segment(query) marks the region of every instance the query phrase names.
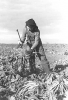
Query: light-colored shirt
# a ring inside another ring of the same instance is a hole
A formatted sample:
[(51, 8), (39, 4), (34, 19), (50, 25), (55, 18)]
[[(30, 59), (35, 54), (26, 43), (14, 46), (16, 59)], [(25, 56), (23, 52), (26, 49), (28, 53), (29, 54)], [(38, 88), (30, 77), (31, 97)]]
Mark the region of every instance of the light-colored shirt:
[(38, 32), (35, 32), (33, 33), (30, 31), (25, 27), (23, 31), (23, 33), (21, 39), (24, 44), (24, 40), (27, 44), (27, 42), (32, 45), (31, 48), (31, 49), (35, 49), (35, 47), (39, 44), (40, 38), (40, 31), (38, 29)]

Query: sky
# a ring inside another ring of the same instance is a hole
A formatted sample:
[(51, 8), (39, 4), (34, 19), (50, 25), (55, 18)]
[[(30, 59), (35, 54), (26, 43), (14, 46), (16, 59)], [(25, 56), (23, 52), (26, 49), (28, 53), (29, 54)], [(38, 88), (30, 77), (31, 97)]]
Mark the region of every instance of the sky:
[(38, 26), (40, 30), (40, 36), (43, 43), (64, 43), (68, 44), (68, 0), (0, 0), (0, 43), (18, 43), (19, 39), (18, 35), (16, 31), (16, 29), (18, 29), (21, 37), (25, 23), (28, 19), (33, 18)]

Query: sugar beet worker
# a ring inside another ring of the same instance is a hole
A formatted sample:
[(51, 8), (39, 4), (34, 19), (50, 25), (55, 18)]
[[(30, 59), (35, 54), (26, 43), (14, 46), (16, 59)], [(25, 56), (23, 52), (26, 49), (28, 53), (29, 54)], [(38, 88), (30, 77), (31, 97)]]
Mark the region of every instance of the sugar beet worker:
[[(27, 45), (27, 49), (26, 47), (25, 54), (26, 54), (31, 56), (33, 52), (37, 52), (37, 54), (41, 63), (40, 63), (44, 72), (47, 74), (49, 74), (50, 73), (49, 68), (49, 63), (47, 59), (46, 58), (46, 57), (43, 46), (41, 40), (40, 36), (40, 32), (38, 28), (38, 27), (33, 19), (30, 19), (25, 22), (25, 26), (23, 30), (23, 33), (21, 39), (22, 45), (24, 42), (24, 40)], [(30, 64), (32, 68), (33, 65), (35, 65), (35, 55), (30, 59), (33, 61), (29, 62), (32, 64)]]

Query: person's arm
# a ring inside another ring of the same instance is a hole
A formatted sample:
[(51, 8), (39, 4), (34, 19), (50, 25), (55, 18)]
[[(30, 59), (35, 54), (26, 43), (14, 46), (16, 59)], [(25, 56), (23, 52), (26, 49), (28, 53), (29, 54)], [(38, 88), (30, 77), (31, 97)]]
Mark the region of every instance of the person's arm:
[(33, 50), (36, 48), (39, 43), (40, 37), (40, 32), (36, 32), (35, 37), (35, 41), (31, 48)]
[(26, 28), (25, 29), (24, 27), (23, 32), (21, 39), (21, 41), (23, 44), (26, 38)]

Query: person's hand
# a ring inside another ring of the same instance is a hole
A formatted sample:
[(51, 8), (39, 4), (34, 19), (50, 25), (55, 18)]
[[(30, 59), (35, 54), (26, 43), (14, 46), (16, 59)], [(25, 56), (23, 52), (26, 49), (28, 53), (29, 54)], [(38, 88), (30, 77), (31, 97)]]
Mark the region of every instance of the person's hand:
[(22, 45), (22, 43), (23, 42), (19, 41), (19, 44)]
[(18, 47), (22, 47), (23, 45), (23, 44), (20, 40), (18, 43)]

